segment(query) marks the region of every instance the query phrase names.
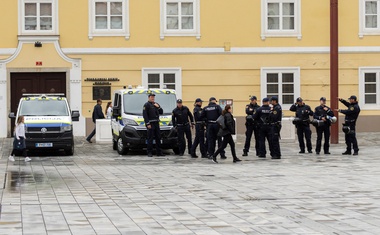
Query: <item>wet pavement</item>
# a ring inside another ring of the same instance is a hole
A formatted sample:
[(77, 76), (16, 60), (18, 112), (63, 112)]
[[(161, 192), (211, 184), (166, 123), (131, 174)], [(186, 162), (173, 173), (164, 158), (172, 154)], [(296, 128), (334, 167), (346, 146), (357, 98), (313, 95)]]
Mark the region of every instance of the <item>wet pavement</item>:
[(150, 158), (143, 156), (144, 152), (135, 152), (126, 156), (120, 156), (112, 149), (112, 144), (92, 144), (84, 143), (84, 138), (76, 138), (75, 156), (61, 156), (55, 153), (35, 154), (32, 158), (32, 162), (25, 163), (22, 158), (16, 157), (16, 162), (9, 162), (8, 157), (11, 150), (11, 139), (0, 139), (0, 234), (155, 234), (325, 234), (380, 234), (380, 133), (363, 133), (359, 135), (360, 156), (341, 156), (345, 146), (341, 144), (331, 146), (331, 155), (298, 154), (298, 145), (293, 142), (282, 143), (283, 160), (259, 159), (251, 154), (247, 157), (241, 157), (244, 136), (237, 136), (238, 155), (243, 161), (237, 164), (232, 163), (229, 147), (227, 151), (228, 160), (219, 160), (220, 164), (214, 164), (208, 159), (192, 159), (187, 155), (180, 157), (172, 155)]

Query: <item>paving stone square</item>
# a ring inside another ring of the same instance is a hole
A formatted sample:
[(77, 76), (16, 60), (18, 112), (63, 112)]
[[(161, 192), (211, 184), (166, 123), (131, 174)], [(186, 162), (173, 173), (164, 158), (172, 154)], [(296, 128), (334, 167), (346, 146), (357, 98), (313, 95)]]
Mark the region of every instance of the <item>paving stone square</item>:
[(326, 234), (380, 234), (380, 133), (360, 133), (358, 136), (360, 149), (359, 156), (341, 156), (345, 149), (341, 135), (340, 144), (331, 146), (331, 155), (299, 154), (298, 144), (294, 142), (282, 141), (281, 146), (283, 156), (281, 160), (261, 159), (254, 156), (252, 146), (248, 157), (241, 157), (244, 140), (243, 134), (237, 137), (238, 156), (244, 161), (233, 164), (229, 148), (225, 149), (228, 157), (216, 164), (207, 159), (193, 159), (188, 155), (181, 157), (175, 155), (170, 151), (165, 151), (166, 157), (146, 157), (144, 151), (134, 151), (123, 157), (112, 150), (112, 144), (89, 144), (82, 138), (76, 138), (76, 147), (74, 156), (65, 156), (61, 153), (43, 152), (33, 154), (31, 162), (25, 163), (21, 157), (16, 157), (15, 163), (7, 160), (12, 147), (12, 139), (0, 139), (0, 234), (79, 234), (116, 234), (136, 235), (145, 234), (202, 234), (206, 235), (221, 234), (305, 234), (309, 235)]

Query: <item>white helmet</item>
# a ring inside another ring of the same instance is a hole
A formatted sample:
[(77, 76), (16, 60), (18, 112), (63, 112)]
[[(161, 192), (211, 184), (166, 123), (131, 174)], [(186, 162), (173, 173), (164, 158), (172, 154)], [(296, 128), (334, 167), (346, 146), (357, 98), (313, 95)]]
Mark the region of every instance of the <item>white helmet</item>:
[(337, 121), (337, 117), (333, 116), (334, 117), (329, 117), (329, 118), (331, 122), (332, 123), (336, 123)]

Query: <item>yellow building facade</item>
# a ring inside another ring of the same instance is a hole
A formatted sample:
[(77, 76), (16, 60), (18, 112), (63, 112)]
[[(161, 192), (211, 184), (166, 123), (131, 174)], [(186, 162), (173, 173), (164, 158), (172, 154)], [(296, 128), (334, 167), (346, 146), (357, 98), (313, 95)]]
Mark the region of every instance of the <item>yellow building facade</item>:
[[(313, 108), (318, 105), (320, 96), (327, 96), (329, 106), (330, 79), (329, 34), (330, 0), (287, 0), (67, 0), (1, 0), (0, 5), (0, 121), (4, 124), (0, 131), (0, 137), (10, 136), (11, 128), (8, 113), (15, 110), (20, 94), (31, 92), (64, 92), (68, 97), (72, 110), (81, 110), (81, 118), (74, 128), (76, 136), (84, 136), (90, 127), (92, 110), (97, 98), (101, 97), (105, 102), (109, 101), (113, 91), (124, 86), (166, 87), (176, 89), (178, 97), (183, 99), (186, 105), (192, 107), (194, 100), (199, 97), (206, 101), (213, 95), (218, 99), (232, 99), (234, 114), (238, 119), (239, 133), (243, 133), (244, 126), (245, 108), (250, 96), (254, 95), (261, 99), (268, 96), (278, 95), (284, 110), (288, 110), (297, 97), (301, 96)], [(339, 96), (345, 98), (357, 94), (362, 111), (359, 120), (359, 131), (380, 131), (380, 127), (373, 125), (380, 116), (380, 0), (339, 0)], [(285, 116), (293, 116), (289, 111), (285, 111)]]

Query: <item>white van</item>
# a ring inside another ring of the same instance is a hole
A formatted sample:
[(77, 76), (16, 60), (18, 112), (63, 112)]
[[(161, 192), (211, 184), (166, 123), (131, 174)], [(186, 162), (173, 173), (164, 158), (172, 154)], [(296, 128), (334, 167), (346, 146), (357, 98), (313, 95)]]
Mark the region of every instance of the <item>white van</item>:
[(10, 113), (8, 117), (17, 119), (20, 116), (24, 116), (26, 143), (27, 150), (42, 149), (53, 149), (58, 150), (63, 149), (67, 155), (74, 155), (74, 142), (72, 121), (79, 121), (79, 111), (71, 111), (67, 101), (63, 94), (24, 94), (20, 101), (18, 106), (17, 115)]
[(118, 151), (119, 154), (124, 155), (131, 149), (142, 149), (147, 147), (147, 130), (142, 113), (144, 104), (148, 101), (148, 94), (154, 93), (156, 102), (159, 103), (164, 112), (160, 117), (161, 149), (172, 149), (177, 155), (179, 152), (177, 138), (177, 133), (172, 124), (171, 117), (171, 112), (176, 106), (176, 102), (177, 98), (174, 90), (168, 89), (146, 89), (139, 87), (135, 89), (130, 88), (126, 89), (118, 90), (114, 92), (113, 107), (113, 115), (111, 121), (113, 141), (113, 149)]

